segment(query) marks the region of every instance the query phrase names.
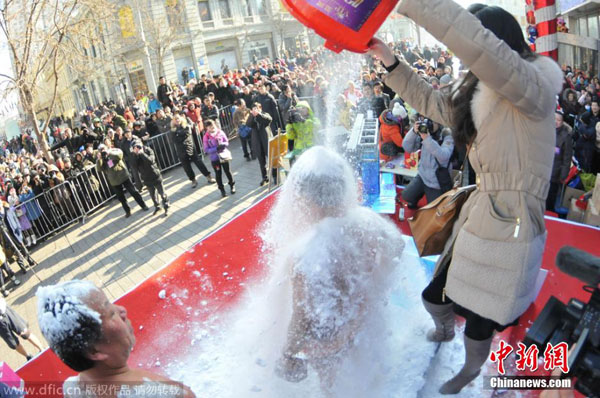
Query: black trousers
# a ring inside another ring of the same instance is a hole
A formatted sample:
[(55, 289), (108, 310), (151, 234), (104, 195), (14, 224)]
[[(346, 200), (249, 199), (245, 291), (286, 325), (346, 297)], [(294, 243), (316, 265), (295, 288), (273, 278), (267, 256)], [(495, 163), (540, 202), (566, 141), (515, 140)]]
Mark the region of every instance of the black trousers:
[[(260, 153), (257, 157), (259, 162), (259, 166), (261, 171), (261, 175), (263, 180), (267, 180), (268, 179), (267, 174), (267, 160), (266, 156), (262, 156)], [(271, 174), (273, 183), (277, 183), (277, 175), (278, 171), (276, 167), (271, 169)]]
[(162, 203), (165, 208), (168, 203), (168, 197), (164, 189), (162, 180), (152, 183), (145, 183), (151, 198), (155, 207), (159, 209), (159, 199), (162, 199)]
[(254, 155), (252, 152), (251, 142), (249, 136), (244, 138), (240, 136), (241, 145), (242, 147), (243, 153), (246, 158), (251, 156), (254, 157)]
[(560, 184), (556, 182), (551, 182), (549, 192), (546, 201), (546, 210), (554, 212), (555, 210), (555, 206), (557, 198), (557, 196), (560, 190)]
[(131, 167), (130, 169), (133, 181), (133, 183), (135, 187), (138, 191), (141, 191), (142, 187), (142, 182), (139, 173), (138, 169), (135, 167)]
[(111, 186), (111, 188), (122, 205), (122, 206), (126, 213), (129, 213), (131, 209), (127, 203), (124, 191), (126, 189), (139, 205), (143, 208), (147, 207), (140, 193), (136, 189), (130, 179), (127, 179), (125, 182), (117, 186)]
[[(495, 331), (501, 331), (518, 323), (518, 318), (512, 323), (508, 325), (501, 325), (494, 321), (480, 316), (465, 308), (454, 303), (454, 312), (465, 318), (465, 335), (471, 339), (481, 341), (492, 337)], [(423, 299), (433, 304), (439, 305), (444, 304), (453, 303), (451, 299), (446, 295), (443, 301), (442, 292), (446, 284), (448, 269), (447, 266), (444, 271), (437, 275), (423, 291), (422, 294)]]
[(222, 170), (228, 178), (229, 185), (233, 185), (234, 183), (233, 177), (230, 171), (230, 162), (220, 163), (220, 160), (215, 162), (210, 162), (215, 172), (215, 176), (219, 190), (223, 190), (224, 188), (222, 176)]
[(408, 203), (409, 207), (416, 207), (420, 199), (425, 195), (427, 200), (429, 204), (443, 194), (442, 190), (440, 189), (431, 188), (425, 185), (423, 181), (418, 174), (402, 192), (402, 198)]
[(5, 262), (0, 265), (0, 289), (4, 289), (5, 282), (4, 273), (6, 273), (7, 279), (11, 279), (15, 274), (9, 266), (7, 262)]
[(198, 155), (198, 153), (194, 151), (193, 155), (188, 155), (185, 153), (179, 157), (182, 164), (184, 170), (190, 181), (195, 181), (196, 176), (192, 168), (191, 163), (193, 162), (202, 174), (206, 177), (210, 176), (210, 172), (205, 165)]

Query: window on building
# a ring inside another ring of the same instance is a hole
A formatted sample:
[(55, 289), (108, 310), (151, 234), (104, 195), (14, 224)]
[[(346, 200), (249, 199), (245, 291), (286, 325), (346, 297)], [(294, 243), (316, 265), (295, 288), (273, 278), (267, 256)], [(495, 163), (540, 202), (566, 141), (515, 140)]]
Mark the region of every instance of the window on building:
[(578, 19), (574, 18), (570, 18), (569, 21), (570, 33), (577, 35), (579, 35), (579, 26)]
[(558, 57), (559, 57), (558, 61), (559, 65), (565, 65), (574, 66), (574, 46), (562, 43), (558, 43)]
[(267, 9), (266, 0), (257, 0), (258, 10), (258, 14), (261, 15), (267, 15)]
[(231, 9), (230, 7), (229, 0), (218, 0), (221, 17), (223, 19), (231, 19), (232, 17)]
[(583, 18), (579, 18), (578, 24), (579, 28), (579, 34), (582, 36), (588, 36), (587, 22), (587, 18), (585, 17), (581, 17)]
[(596, 39), (600, 39), (599, 35), (598, 24), (598, 15), (588, 16), (588, 36)]
[(213, 18), (208, 0), (198, 0), (198, 8), (200, 15), (200, 20), (204, 22), (213, 20)]
[(165, 9), (169, 25), (173, 28), (178, 32), (185, 32), (185, 20), (183, 6), (182, 1), (178, 0), (165, 0)]
[(246, 17), (251, 16), (253, 15), (253, 11), (251, 5), (251, 0), (242, 0), (242, 6), (241, 4), (243, 16)]
[(261, 48), (257, 48), (249, 50), (248, 55), (249, 55), (249, 59), (253, 62), (257, 62), (259, 60), (264, 59), (270, 56), (268, 47), (259, 47)]

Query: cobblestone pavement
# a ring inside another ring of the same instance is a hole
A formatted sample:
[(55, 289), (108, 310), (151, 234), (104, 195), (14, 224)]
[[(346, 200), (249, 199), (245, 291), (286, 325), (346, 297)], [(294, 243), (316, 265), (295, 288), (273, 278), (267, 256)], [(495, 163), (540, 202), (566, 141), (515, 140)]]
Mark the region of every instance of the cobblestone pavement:
[[(151, 211), (143, 212), (131, 197), (127, 194), (133, 215), (126, 220), (120, 203), (114, 199), (87, 219), (54, 236), (34, 250), (32, 256), (39, 264), (35, 269), (43, 285), (74, 279), (86, 279), (102, 287), (110, 300), (115, 300), (179, 255), (198, 241), (261, 199), (267, 192), (267, 187), (258, 187), (261, 177), (257, 159), (249, 163), (244, 159), (238, 139), (231, 143), (233, 157), (232, 170), (236, 184), (237, 194), (231, 195), (226, 184), (227, 197), (223, 199), (215, 184), (208, 185), (205, 179), (193, 165), (198, 181), (198, 187), (194, 189), (180, 166), (163, 174), (165, 187), (171, 202), (168, 218), (162, 212), (153, 217), (153, 206), (146, 189), (142, 194)], [(19, 274), (22, 284), (12, 291), (6, 299), (8, 304), (29, 322), (31, 330), (46, 344), (37, 324), (37, 313), (35, 293), (40, 284), (30, 271), (25, 275)], [(25, 363), (25, 359), (0, 340), (0, 359), (16, 370)], [(23, 344), (30, 354), (36, 350), (27, 342)], [(214, 175), (207, 156), (204, 162)], [(17, 266), (13, 263), (12, 268), (17, 271)]]

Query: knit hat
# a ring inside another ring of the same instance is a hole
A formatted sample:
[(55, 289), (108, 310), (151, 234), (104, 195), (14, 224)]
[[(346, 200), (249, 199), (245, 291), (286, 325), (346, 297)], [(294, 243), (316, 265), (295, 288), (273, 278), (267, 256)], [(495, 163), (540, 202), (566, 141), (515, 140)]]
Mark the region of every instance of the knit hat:
[(405, 108), (398, 102), (396, 102), (392, 110), (392, 115), (401, 119), (402, 119), (406, 118), (408, 114), (407, 113)]
[(447, 85), (451, 84), (452, 80), (452, 76), (448, 75), (450, 74), (444, 74), (440, 79), (440, 84), (443, 85)]

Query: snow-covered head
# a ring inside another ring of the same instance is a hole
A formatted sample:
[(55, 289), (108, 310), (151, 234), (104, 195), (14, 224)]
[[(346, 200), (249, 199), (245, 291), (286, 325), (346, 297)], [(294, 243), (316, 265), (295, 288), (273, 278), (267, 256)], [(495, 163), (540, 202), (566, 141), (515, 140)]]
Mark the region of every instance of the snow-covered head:
[(112, 367), (125, 364), (135, 341), (132, 328), (127, 318), (125, 309), (109, 302), (105, 294), (93, 284), (87, 281), (73, 280), (55, 285), (40, 287), (36, 293), (38, 300), (38, 319), (42, 333), (48, 342), (51, 348), (65, 364), (74, 370), (80, 372), (94, 367), (96, 362), (103, 362)]
[(304, 232), (306, 227), (317, 222), (326, 217), (336, 217), (343, 216), (351, 208), (358, 206), (358, 191), (354, 174), (348, 162), (335, 152), (321, 146), (315, 146), (304, 152), (294, 164), (271, 212), (263, 238), (267, 243), (277, 245), (277, 242), (284, 242), (295, 237)]

